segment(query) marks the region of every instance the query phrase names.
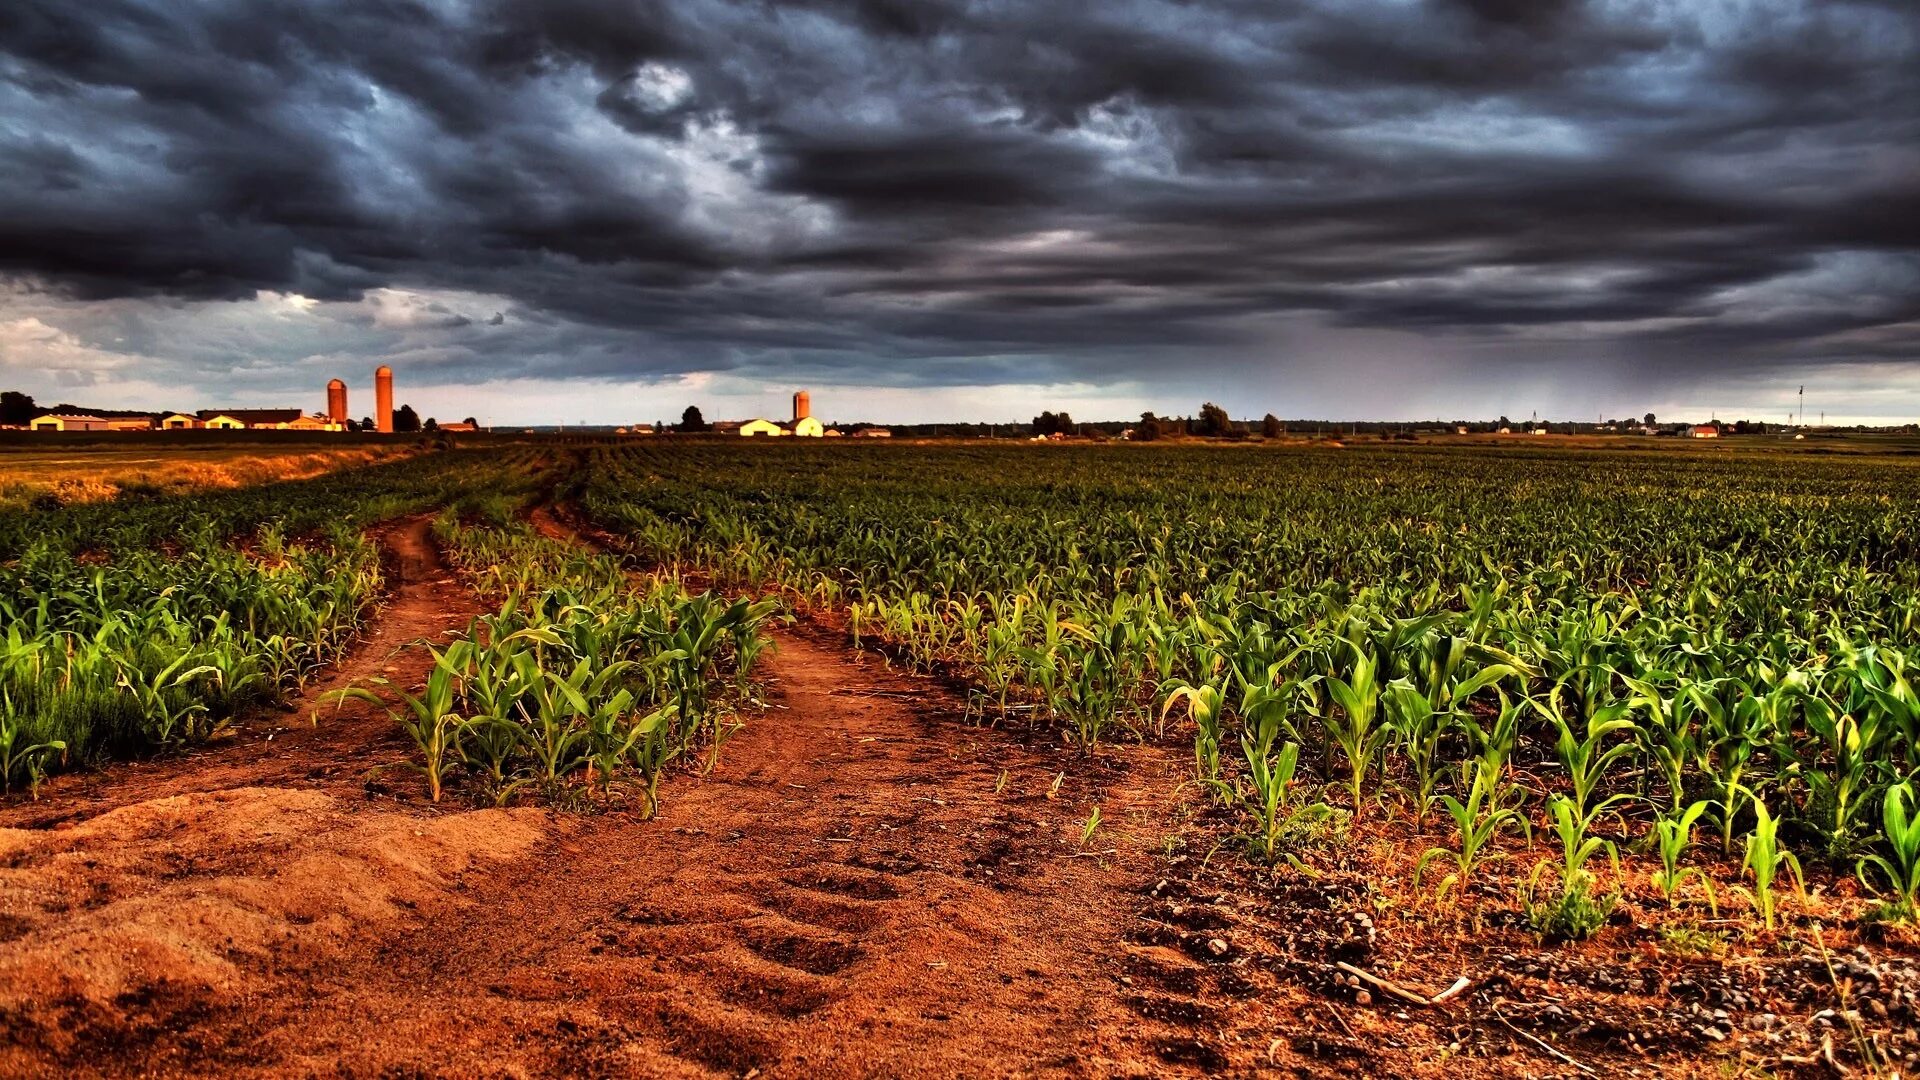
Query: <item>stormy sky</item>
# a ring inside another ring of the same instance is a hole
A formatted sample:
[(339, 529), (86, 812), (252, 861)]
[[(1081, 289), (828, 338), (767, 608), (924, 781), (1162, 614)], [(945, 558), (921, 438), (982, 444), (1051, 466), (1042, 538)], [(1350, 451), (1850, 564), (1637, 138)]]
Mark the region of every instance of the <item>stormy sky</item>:
[(499, 0), (495, 2), (268, 0), (11, 0), (0, 8), (0, 386), (110, 408), (292, 403), (317, 409), (328, 377), (347, 377), (364, 413), (372, 367), (387, 362), (422, 413), (528, 423), (670, 419), (692, 401), (713, 417), (776, 412), (790, 388), (806, 385), (829, 420), (1010, 419), (1064, 406), (1083, 418), (1193, 409), (1212, 398), (1239, 415), (1374, 417), (1673, 415), (1784, 419), (1803, 383), (1810, 413), (1876, 422), (1920, 419), (1920, 4), (1905, 0), (1110, 0), (1095, 4), (942, 0)]

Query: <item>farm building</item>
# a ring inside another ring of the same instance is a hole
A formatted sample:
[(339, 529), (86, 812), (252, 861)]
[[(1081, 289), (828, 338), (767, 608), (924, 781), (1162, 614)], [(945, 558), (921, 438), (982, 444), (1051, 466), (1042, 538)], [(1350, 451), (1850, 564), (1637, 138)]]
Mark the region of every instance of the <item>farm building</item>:
[(117, 417), (107, 419), (107, 429), (114, 431), (144, 431), (154, 429), (155, 423), (152, 417)]
[(290, 430), (315, 431), (341, 431), (345, 429), (344, 422), (339, 422), (323, 414), (310, 414), (299, 418), (286, 424), (285, 429)]
[(198, 415), (206, 428), (220, 430), (285, 430), (305, 417), (300, 409), (237, 409), (233, 410), (201, 410)]
[(160, 423), (160, 427), (166, 430), (184, 430), (201, 428), (205, 426), (203, 420), (196, 415), (176, 413), (164, 417)]
[(1699, 439), (1720, 438), (1721, 432), (1718, 424), (1711, 424), (1694, 425), (1690, 432), (1691, 437)]
[(873, 427), (859, 430), (852, 432), (852, 437), (873, 438), (889, 438), (893, 435), (890, 429)]
[(30, 426), (32, 431), (102, 431), (110, 429), (110, 421), (101, 417), (83, 414), (47, 414), (33, 420)]
[[(437, 430), (445, 432), (452, 432), (457, 433), (478, 431), (477, 424), (462, 422), (451, 422), (439, 423)], [(626, 429), (616, 429), (616, 433), (625, 433)]]
[(759, 418), (742, 421), (720, 421), (709, 425), (712, 433), (748, 437), (756, 436), (777, 437), (781, 436), (822, 437), (827, 434), (821, 422), (810, 414), (810, 396), (806, 390), (794, 392), (792, 400), (793, 418), (785, 422)]

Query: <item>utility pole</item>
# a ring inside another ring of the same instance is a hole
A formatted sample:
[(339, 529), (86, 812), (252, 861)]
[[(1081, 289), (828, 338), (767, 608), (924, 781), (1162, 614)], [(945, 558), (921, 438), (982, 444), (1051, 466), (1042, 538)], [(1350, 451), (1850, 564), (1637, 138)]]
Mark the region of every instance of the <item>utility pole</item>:
[(1804, 427), (1804, 384), (1801, 384), (1798, 389), (1799, 401), (1799, 413), (1800, 419), (1799, 426)]

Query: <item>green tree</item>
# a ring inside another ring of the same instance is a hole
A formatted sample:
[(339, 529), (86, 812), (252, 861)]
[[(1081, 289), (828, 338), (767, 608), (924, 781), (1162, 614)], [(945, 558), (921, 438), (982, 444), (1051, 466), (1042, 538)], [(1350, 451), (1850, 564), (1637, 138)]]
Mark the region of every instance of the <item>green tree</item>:
[(1271, 439), (1279, 438), (1282, 434), (1283, 426), (1280, 420), (1273, 413), (1267, 413), (1262, 420), (1262, 434), (1264, 438)]
[(40, 414), (32, 397), (22, 392), (9, 390), (0, 393), (0, 424), (12, 426), (25, 426)]
[(680, 431), (688, 433), (699, 433), (711, 430), (710, 425), (705, 421), (701, 412), (697, 406), (690, 405), (684, 411), (680, 422), (677, 426)]
[(1070, 414), (1063, 411), (1057, 414), (1050, 411), (1044, 411), (1032, 421), (1033, 430), (1037, 435), (1074, 434), (1078, 429)]
[(397, 433), (413, 433), (421, 430), (421, 420), (416, 411), (409, 404), (403, 404), (393, 413), (393, 430)]
[(1231, 419), (1225, 409), (1211, 402), (1207, 402), (1201, 407), (1198, 419), (1197, 434), (1203, 436), (1218, 437), (1230, 434), (1233, 428)]

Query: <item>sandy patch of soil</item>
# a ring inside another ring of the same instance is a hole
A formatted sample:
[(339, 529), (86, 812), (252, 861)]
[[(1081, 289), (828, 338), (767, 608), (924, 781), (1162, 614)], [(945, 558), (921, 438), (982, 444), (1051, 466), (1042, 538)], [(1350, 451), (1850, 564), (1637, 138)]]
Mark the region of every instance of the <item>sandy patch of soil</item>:
[(469, 875), (525, 853), (541, 835), (543, 814), (534, 810), (490, 811), (426, 818), (407, 813), (373, 812), (318, 791), (241, 787), (136, 802), (60, 829), (0, 829), (0, 1008), (0, 1071), (12, 1075), (101, 1064), (118, 1045), (132, 1047), (199, 1015), (265, 993), (309, 961), (351, 944), (425, 904), (444, 905)]

